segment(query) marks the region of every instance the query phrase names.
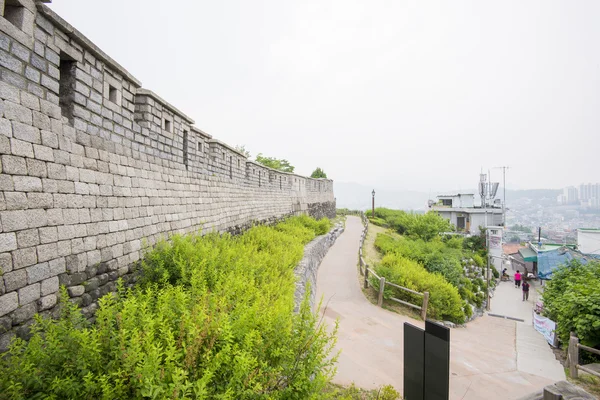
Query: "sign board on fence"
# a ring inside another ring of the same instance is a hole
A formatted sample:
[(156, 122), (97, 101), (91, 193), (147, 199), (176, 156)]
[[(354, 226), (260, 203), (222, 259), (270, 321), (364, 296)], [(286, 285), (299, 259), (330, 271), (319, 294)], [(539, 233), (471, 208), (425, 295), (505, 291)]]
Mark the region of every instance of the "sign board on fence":
[(556, 346), (556, 336), (555, 332), (556, 328), (556, 323), (553, 321), (534, 312), (533, 315), (533, 320), (534, 328), (544, 336), (550, 345)]

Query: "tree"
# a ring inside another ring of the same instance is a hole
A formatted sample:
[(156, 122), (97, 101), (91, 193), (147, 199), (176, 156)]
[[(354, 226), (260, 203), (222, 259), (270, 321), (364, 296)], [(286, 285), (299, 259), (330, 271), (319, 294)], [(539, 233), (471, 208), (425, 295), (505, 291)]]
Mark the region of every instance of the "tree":
[(291, 165), (287, 160), (283, 159), (275, 159), (277, 158), (263, 156), (260, 152), (256, 157), (256, 161), (261, 164), (273, 169), (279, 170), (285, 172), (290, 172), (290, 173), (294, 171), (295, 167)]
[(327, 174), (319, 167), (318, 167), (312, 172), (311, 177), (312, 178), (327, 178)]
[(239, 152), (244, 154), (247, 158), (250, 158), (251, 155), (249, 151), (245, 149), (245, 145), (236, 145), (235, 148), (235, 150)]

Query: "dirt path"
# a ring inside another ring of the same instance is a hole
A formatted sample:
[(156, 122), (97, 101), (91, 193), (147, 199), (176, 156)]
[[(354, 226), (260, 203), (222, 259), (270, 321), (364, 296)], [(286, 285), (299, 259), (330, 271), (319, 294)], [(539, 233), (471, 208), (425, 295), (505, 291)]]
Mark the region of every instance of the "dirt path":
[[(337, 347), (341, 351), (335, 383), (347, 385), (353, 382), (359, 387), (374, 388), (389, 383), (402, 393), (403, 389), (403, 325), (406, 321), (423, 328), (423, 322), (382, 309), (370, 303), (363, 295), (356, 275), (359, 239), (362, 227), (359, 217), (348, 217), (345, 231), (330, 250), (320, 266), (317, 285), (317, 298), (323, 297), (323, 303), (327, 305), (325, 312), (325, 321), (331, 327), (338, 318), (340, 326)], [(555, 381), (551, 377), (535, 375), (517, 370), (517, 326), (513, 321), (484, 316), (468, 324), (468, 328), (459, 328), (451, 330), (451, 376), (450, 385), (451, 399), (516, 399)]]

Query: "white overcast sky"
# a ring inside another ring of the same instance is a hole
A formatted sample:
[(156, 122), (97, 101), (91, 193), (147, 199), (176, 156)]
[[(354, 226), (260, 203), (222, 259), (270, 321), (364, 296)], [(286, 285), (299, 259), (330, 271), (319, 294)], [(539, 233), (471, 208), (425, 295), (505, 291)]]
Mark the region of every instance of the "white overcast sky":
[[(600, 1), (540, 1), (306, 0), (222, 0), (218, 1), (110, 0), (96, 1), (54, 0), (50, 7), (141, 80), (143, 84), (193, 118), (199, 128), (230, 145), (245, 145), (253, 157), (258, 153), (288, 159), (299, 173), (307, 174), (320, 165), (332, 179), (400, 190), (441, 191), (475, 187), (480, 170), (508, 164), (507, 184), (509, 188), (555, 188), (600, 180)], [(496, 181), (501, 171), (491, 170)]]

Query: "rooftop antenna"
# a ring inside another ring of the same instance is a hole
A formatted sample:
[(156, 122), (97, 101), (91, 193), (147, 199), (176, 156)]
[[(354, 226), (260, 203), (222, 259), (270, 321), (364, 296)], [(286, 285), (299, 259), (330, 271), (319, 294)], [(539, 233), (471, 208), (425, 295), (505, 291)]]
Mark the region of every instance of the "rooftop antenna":
[(503, 202), (502, 206), (503, 212), (503, 226), (506, 226), (506, 175), (506, 170), (509, 169), (509, 166), (502, 166), (498, 167), (494, 167), (494, 169), (502, 169), (503, 171)]

